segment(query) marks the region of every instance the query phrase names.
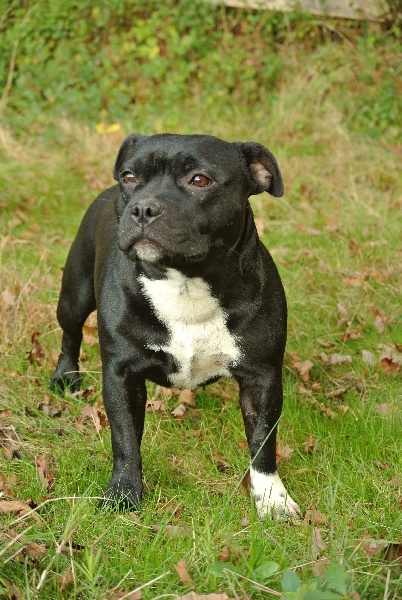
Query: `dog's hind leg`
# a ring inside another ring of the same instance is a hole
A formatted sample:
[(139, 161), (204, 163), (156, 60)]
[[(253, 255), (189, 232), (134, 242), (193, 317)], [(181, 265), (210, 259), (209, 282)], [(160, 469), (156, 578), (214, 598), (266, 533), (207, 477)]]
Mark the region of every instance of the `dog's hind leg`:
[(76, 392), (80, 388), (79, 355), (82, 338), (82, 329), (86, 319), (96, 308), (96, 303), (94, 287), (94, 252), (88, 248), (88, 240), (81, 236), (77, 236), (71, 248), (63, 274), (62, 286), (57, 311), (57, 318), (63, 331), (62, 346), (56, 370), (51, 379), (50, 384), (51, 389), (57, 392), (62, 392), (67, 387)]

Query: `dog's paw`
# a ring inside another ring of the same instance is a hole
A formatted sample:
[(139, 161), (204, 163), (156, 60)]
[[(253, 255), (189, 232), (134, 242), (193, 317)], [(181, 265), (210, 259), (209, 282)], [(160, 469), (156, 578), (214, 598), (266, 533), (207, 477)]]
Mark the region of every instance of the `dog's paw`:
[(119, 481), (118, 484), (110, 483), (104, 495), (100, 500), (98, 504), (98, 509), (112, 509), (123, 512), (128, 510), (135, 511), (139, 509), (142, 495), (142, 490), (137, 488), (138, 486), (128, 484), (128, 483)]
[(263, 520), (268, 516), (278, 519), (287, 518), (297, 520), (300, 516), (300, 509), (296, 502), (290, 497), (277, 472), (270, 474), (264, 474), (250, 467), (251, 489), (254, 498), (257, 511), (259, 518)]
[(49, 384), (50, 390), (59, 395), (63, 395), (66, 390), (70, 391), (72, 393), (79, 391), (80, 387), (81, 379), (75, 375), (68, 374), (60, 374), (56, 371), (52, 377)]

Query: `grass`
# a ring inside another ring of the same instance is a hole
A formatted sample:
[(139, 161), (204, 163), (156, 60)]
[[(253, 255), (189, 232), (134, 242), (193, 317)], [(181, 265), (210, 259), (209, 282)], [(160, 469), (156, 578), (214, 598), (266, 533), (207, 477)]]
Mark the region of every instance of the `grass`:
[[(286, 195), (279, 200), (263, 195), (252, 200), (256, 216), (264, 225), (263, 238), (278, 264), (289, 301), (289, 338), (284, 370), (285, 406), (280, 424), (280, 445), (291, 448), (279, 469), (292, 497), (298, 501), (307, 517), (299, 523), (258, 520), (242, 480), (249, 464), (235, 386), (228, 380), (196, 392), (196, 408), (189, 408), (181, 421), (171, 417), (178, 397), (164, 398), (167, 409), (147, 415), (143, 449), (146, 498), (138, 515), (96, 511), (96, 499), (108, 483), (111, 467), (110, 431), (81, 412), (94, 404), (102, 417), (99, 356), (95, 329), (88, 329), (81, 359), (88, 396), (57, 398), (47, 387), (61, 341), (55, 314), (62, 269), (71, 242), (86, 206), (100, 190), (112, 183), (110, 172), (123, 134), (139, 128), (138, 123), (122, 123), (120, 132), (102, 133), (67, 120), (54, 124), (51, 143), (37, 138), (15, 139), (10, 131), (0, 130), (2, 153), (0, 275), (0, 349), (3, 357), (0, 375), (0, 435), (14, 427), (19, 456), (7, 459), (0, 454), (1, 500), (18, 500), (38, 507), (34, 513), (2, 513), (0, 592), (11, 598), (117, 598), (140, 587), (144, 599), (182, 596), (192, 587), (197, 594), (226, 591), (230, 598), (280, 597), (283, 574), (292, 569), (301, 580), (287, 598), (326, 598), (323, 591), (308, 589), (320, 586), (340, 598), (400, 598), (401, 499), (401, 383), (396, 344), (401, 342), (400, 284), (401, 270), (401, 209), (398, 147), (394, 135), (372, 138), (364, 126), (357, 127), (348, 119), (355, 96), (349, 45), (327, 46), (298, 59), (270, 103), (270, 112), (238, 106), (238, 119), (229, 126), (209, 107), (198, 106), (188, 117), (183, 109), (175, 128), (178, 132), (202, 131), (230, 139), (254, 139), (274, 151), (284, 176)], [(355, 48), (354, 62), (366, 64), (367, 77), (376, 75), (376, 63)], [(194, 584), (183, 584), (174, 566), (183, 559)], [(144, 133), (170, 128), (162, 115), (156, 125), (145, 118)], [(379, 344), (391, 345), (395, 358), (381, 363)], [(322, 354), (350, 356), (351, 362), (328, 364)], [(33, 354), (32, 333), (36, 331), (44, 355)], [(372, 352), (374, 365), (364, 363), (362, 350)], [(349, 586), (342, 592), (342, 577), (347, 576)], [(43, 455), (49, 472), (38, 466)], [(329, 73), (323, 64), (338, 66)], [(301, 377), (300, 362), (307, 369)]]

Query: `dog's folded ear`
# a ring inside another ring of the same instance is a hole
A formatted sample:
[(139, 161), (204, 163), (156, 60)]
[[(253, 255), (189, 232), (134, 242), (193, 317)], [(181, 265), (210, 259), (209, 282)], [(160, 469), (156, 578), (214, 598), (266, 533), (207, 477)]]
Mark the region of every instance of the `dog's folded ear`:
[(122, 166), (125, 163), (137, 144), (142, 140), (146, 138), (146, 136), (137, 133), (133, 133), (128, 136), (123, 142), (120, 147), (116, 160), (114, 167), (113, 173), (113, 177), (117, 180)]
[(284, 188), (281, 173), (276, 160), (272, 153), (263, 146), (257, 143), (251, 142), (236, 142), (235, 144), (242, 153), (246, 161), (254, 187), (251, 193), (256, 194), (266, 191), (276, 197), (282, 196), (284, 192)]

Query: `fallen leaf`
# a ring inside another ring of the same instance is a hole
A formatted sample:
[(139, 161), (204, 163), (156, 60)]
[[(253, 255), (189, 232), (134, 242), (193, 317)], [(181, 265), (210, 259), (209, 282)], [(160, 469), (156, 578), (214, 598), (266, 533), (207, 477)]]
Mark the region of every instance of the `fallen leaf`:
[(402, 365), (402, 354), (399, 350), (399, 347), (396, 343), (395, 345), (389, 344), (379, 344), (378, 347), (381, 353), (380, 356), (380, 367), (386, 374), (391, 375), (397, 373), (400, 369)]
[(328, 523), (328, 518), (322, 513), (312, 506), (311, 505), (306, 509), (305, 516), (303, 521), (303, 525), (305, 529), (310, 525), (314, 524), (315, 525), (320, 525)]
[(40, 544), (38, 544), (34, 542), (29, 541), (24, 543), (24, 554), (28, 555), (29, 557), (30, 558), (35, 560), (38, 559), (41, 555), (46, 553), (47, 551), (46, 547)]
[(171, 413), (172, 416), (177, 419), (182, 419), (184, 415), (186, 412), (186, 408), (183, 404), (179, 404)]
[(329, 342), (326, 341), (321, 338), (317, 338), (317, 340), (316, 340), (319, 345), (325, 348), (329, 348), (334, 345), (333, 343)]
[(173, 565), (179, 577), (181, 582), (185, 585), (192, 585), (193, 583), (192, 579), (190, 575), (187, 570), (186, 561), (184, 560), (180, 560), (177, 564)]
[(241, 487), (242, 491), (247, 495), (245, 496), (250, 496), (251, 484), (250, 470), (248, 469), (243, 477), (241, 481)]
[(15, 475), (11, 474), (7, 476), (0, 472), (0, 493), (1, 491), (0, 497), (1, 495), (4, 499), (4, 495), (10, 498), (14, 496), (15, 492), (12, 488), (17, 486), (19, 482), (19, 478)]
[(389, 404), (385, 403), (381, 403), (383, 404), (375, 405), (374, 408), (375, 413), (384, 418), (390, 418), (390, 417), (392, 413), (392, 408)]
[(312, 454), (314, 450), (315, 444), (315, 437), (312, 435), (310, 435), (307, 441), (304, 443), (303, 448), (304, 452), (310, 454)]
[(291, 351), (286, 351), (290, 356), (292, 360), (292, 364), (293, 368), (301, 377), (303, 381), (310, 381), (310, 370), (315, 365), (309, 360), (301, 361), (300, 357), (295, 353)]
[(346, 302), (341, 302), (337, 304), (337, 309), (339, 314), (339, 318), (337, 324), (338, 327), (340, 328), (349, 323), (350, 321)]
[(49, 491), (53, 485), (55, 480), (55, 477), (49, 467), (46, 460), (45, 456), (41, 455), (37, 461), (36, 464), (39, 476), (45, 485), (47, 490)]
[(350, 328), (349, 326), (348, 330), (341, 335), (341, 339), (344, 341), (355, 340), (360, 339), (363, 337), (359, 330), (355, 328)]
[(60, 417), (63, 411), (60, 403), (51, 401), (48, 395), (45, 395), (43, 401), (37, 405), (37, 408), (46, 415), (50, 417)]
[(156, 400), (148, 400), (146, 404), (146, 412), (150, 413), (153, 412), (165, 412), (167, 408), (166, 404), (164, 401)]
[(312, 536), (311, 551), (313, 560), (317, 560), (321, 552), (326, 549), (326, 545), (322, 539), (321, 529), (315, 526), (313, 527)]
[(333, 390), (332, 390), (326, 394), (327, 398), (337, 397), (341, 397), (347, 392), (348, 388), (349, 387), (340, 387)]
[(388, 320), (377, 308), (373, 307), (371, 307), (371, 311), (373, 315), (374, 319), (374, 325), (376, 329), (379, 334), (383, 334), (385, 332), (387, 320)]
[(32, 348), (28, 354), (28, 360), (32, 363), (41, 363), (45, 360), (46, 354), (39, 340), (40, 331), (34, 331), (31, 335), (31, 341), (33, 345)]
[(9, 514), (15, 514), (24, 515), (30, 513), (30, 517), (34, 518), (36, 521), (40, 522), (40, 519), (36, 513), (32, 511), (31, 507), (26, 503), (18, 500), (14, 500), (10, 501), (0, 500), (0, 513)]
[(393, 360), (393, 359), (387, 357), (383, 357), (385, 358), (380, 359), (380, 366), (384, 373), (388, 374), (386, 375), (391, 375), (396, 373), (400, 371), (400, 365)]
[(180, 392), (178, 400), (179, 404), (185, 404), (194, 407), (196, 406), (196, 403), (194, 399), (194, 393), (192, 390), (188, 389), (184, 389)]
[(375, 355), (371, 352), (367, 350), (362, 350), (362, 361), (366, 364), (371, 367), (375, 366), (377, 362)]
[(16, 458), (20, 458), (20, 454), (21, 444), (19, 439), (16, 433), (14, 426), (10, 425), (9, 426), (1, 425), (0, 428), (0, 448), (3, 454), (7, 459)]
[(328, 355), (324, 352), (323, 351), (320, 355), (321, 360), (325, 363), (328, 364), (333, 365), (343, 363), (351, 363), (353, 358), (349, 355), (343, 355), (336, 353), (335, 353)]
[(366, 533), (363, 540), (360, 543), (360, 545), (365, 554), (370, 557), (375, 557), (380, 555), (384, 550), (384, 545), (385, 544), (371, 538), (368, 533)]
[(74, 579), (73, 572), (71, 567), (69, 567), (65, 570), (61, 573), (62, 574), (57, 575), (56, 580), (57, 585), (60, 590), (63, 591), (67, 588), (66, 587), (74, 583)]
[(277, 462), (279, 463), (287, 461), (291, 458), (295, 450), (288, 445), (281, 447), (280, 442), (281, 441), (277, 441), (276, 448), (276, 454)]
[(5, 312), (11, 310), (16, 304), (16, 300), (15, 296), (12, 292), (7, 289), (0, 293), (0, 312)]
[(88, 405), (81, 409), (81, 415), (85, 418), (91, 420), (93, 423), (98, 434), (103, 428), (108, 427), (109, 423), (105, 411), (101, 407)]
[(219, 554), (218, 553), (217, 560), (220, 562), (225, 562), (229, 561), (230, 557), (230, 547), (226, 545), (227, 546), (224, 546)]
[(22, 593), (20, 589), (19, 589), (12, 583), (2, 578), (1, 581), (4, 584), (7, 589), (7, 597), (11, 600), (21, 600), (25, 598), (25, 594)]

